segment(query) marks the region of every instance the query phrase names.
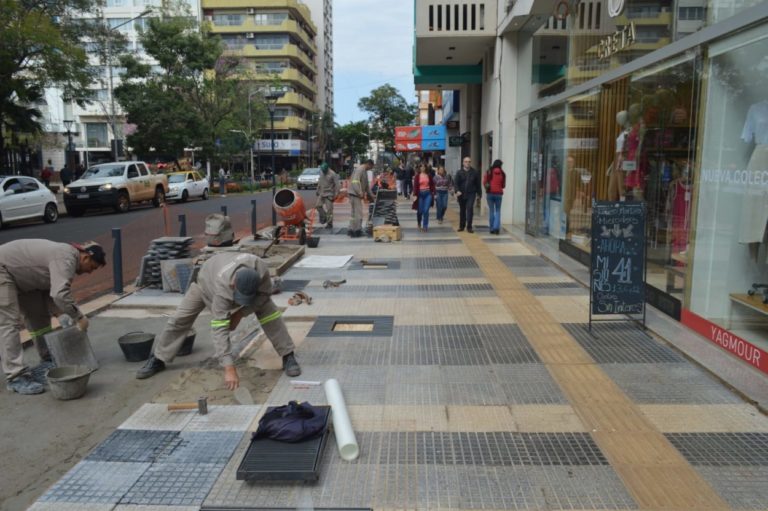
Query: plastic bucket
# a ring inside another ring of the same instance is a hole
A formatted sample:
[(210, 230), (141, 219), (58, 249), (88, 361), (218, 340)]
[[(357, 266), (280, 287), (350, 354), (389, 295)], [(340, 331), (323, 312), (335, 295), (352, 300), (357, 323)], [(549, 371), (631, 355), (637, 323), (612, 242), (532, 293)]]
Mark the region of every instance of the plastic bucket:
[(70, 400), (80, 398), (85, 394), (90, 375), (92, 370), (85, 366), (63, 366), (50, 369), (47, 373), (47, 379), (50, 387), (50, 391), (54, 398), (62, 400)]
[(118, 340), (120, 347), (127, 361), (132, 362), (140, 362), (148, 359), (151, 352), (155, 336), (154, 334), (139, 332), (131, 332), (120, 337)]
[(278, 217), (283, 221), (285, 225), (300, 225), (306, 218), (306, 212), (302, 197), (294, 191), (290, 189), (283, 189), (276, 193), (274, 200), (273, 207)]
[(186, 356), (191, 354), (196, 336), (196, 332), (193, 328), (187, 335), (184, 340), (178, 352), (177, 351), (177, 356)]
[(310, 248), (315, 248), (318, 246), (320, 239), (319, 237), (309, 237), (307, 240), (307, 246)]

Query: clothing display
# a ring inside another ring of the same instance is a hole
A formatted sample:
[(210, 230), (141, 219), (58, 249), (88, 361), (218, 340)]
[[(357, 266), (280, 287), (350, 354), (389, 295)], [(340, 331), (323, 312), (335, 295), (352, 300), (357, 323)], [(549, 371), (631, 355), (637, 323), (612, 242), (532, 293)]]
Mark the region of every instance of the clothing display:
[(645, 176), (647, 173), (647, 161), (642, 151), (642, 140), (645, 130), (642, 123), (636, 123), (631, 129), (626, 137), (624, 147), (624, 158), (622, 164), (622, 168), (625, 172), (625, 186), (628, 188), (643, 188), (645, 184)]
[(691, 184), (681, 179), (674, 182), (670, 185), (669, 197), (671, 204), (672, 252), (677, 253), (684, 252), (687, 248), (690, 223), (690, 207), (693, 188)]
[(768, 145), (768, 100), (764, 100), (750, 106), (747, 113), (741, 137), (745, 142), (750, 143), (754, 140), (757, 145)]
[[(746, 244), (758, 244), (763, 242), (766, 236), (766, 230), (768, 226), (768, 188), (747, 188), (742, 205), (742, 220), (740, 224), (738, 242)], [(741, 136), (742, 140), (748, 143), (754, 142), (757, 144), (753, 151), (747, 166), (747, 171), (759, 171), (768, 169), (768, 100), (764, 100), (750, 106), (748, 110)]]

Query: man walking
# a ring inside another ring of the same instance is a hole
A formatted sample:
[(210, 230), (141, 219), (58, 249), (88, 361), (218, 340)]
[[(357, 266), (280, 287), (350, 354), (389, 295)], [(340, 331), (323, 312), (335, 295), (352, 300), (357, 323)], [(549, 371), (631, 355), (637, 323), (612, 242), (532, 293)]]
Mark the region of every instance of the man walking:
[(370, 189), (367, 172), (374, 167), (373, 160), (369, 159), (353, 170), (349, 180), (348, 194), (351, 206), (351, 216), (348, 231), (348, 235), (354, 238), (362, 236), (363, 209), (362, 202), (363, 197), (368, 197), (371, 201), (373, 198)]
[(401, 160), (397, 162), (399, 163), (394, 167), (394, 172), (396, 179), (396, 190), (398, 196), (404, 196), (405, 186), (405, 180), (406, 178), (405, 173), (405, 168)]
[(236, 328), (241, 319), (250, 314), (255, 314), (275, 349), (282, 358), (284, 371), (289, 377), (300, 376), (301, 369), (293, 353), (295, 347), (278, 308), (272, 300), (272, 282), (267, 265), (255, 255), (246, 253), (220, 252), (203, 263), (196, 282), (191, 284), (178, 308), (154, 343), (153, 352), (148, 361), (136, 374), (136, 379), (146, 379), (165, 369), (167, 364), (172, 362), (198, 315), (207, 308), (212, 312), (211, 324), (215, 354), (224, 370), (224, 379), (228, 390), (235, 390), (239, 385), (239, 377), (234, 364), (235, 355), (230, 339), (230, 332)]
[[(38, 394), (44, 391), (44, 371), (52, 366), (49, 352), (42, 336), (51, 331), (51, 301), (54, 308), (74, 319), (81, 330), (87, 330), (89, 322), (77, 306), (71, 293), (71, 283), (76, 274), (90, 273), (106, 264), (105, 254), (101, 246), (92, 242), (81, 245), (54, 242), (41, 239), (27, 239), (8, 242), (0, 246), (0, 357), (9, 390), (22, 394)], [(33, 338), (42, 363), (30, 372), (23, 362), (23, 352), (18, 325), (22, 314), (26, 320), (26, 326)]]
[(473, 217), (475, 201), (482, 197), (482, 189), (480, 172), (473, 168), (469, 157), (464, 157), (462, 167), (456, 174), (455, 185), (456, 194), (459, 205), (460, 213), (459, 232), (464, 231), (465, 227), (468, 233), (473, 233)]
[(326, 224), (326, 228), (333, 228), (333, 215), (334, 201), (338, 195), (340, 189), (339, 178), (337, 174), (330, 168), (327, 163), (323, 162), (320, 166), (321, 174), (319, 178), (316, 193), (318, 197), (319, 201), (317, 208), (320, 215), (320, 222)]

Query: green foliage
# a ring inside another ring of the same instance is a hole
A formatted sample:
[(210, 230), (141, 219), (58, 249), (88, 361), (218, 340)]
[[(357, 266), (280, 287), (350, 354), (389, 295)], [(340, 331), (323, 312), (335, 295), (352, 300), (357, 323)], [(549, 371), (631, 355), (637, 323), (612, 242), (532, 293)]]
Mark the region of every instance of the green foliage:
[(358, 103), (358, 107), (369, 114), (369, 120), (372, 124), (371, 131), (371, 140), (381, 140), (388, 151), (394, 150), (394, 127), (399, 126), (406, 126), (414, 123), (414, 118), (417, 112), (417, 105), (408, 103), (399, 93), (396, 88), (388, 83), (376, 89), (372, 90), (370, 96), (361, 98)]
[[(153, 68), (130, 55), (123, 56), (121, 60), (127, 71), (122, 83), (116, 90), (116, 96), (127, 113), (129, 122), (137, 125), (137, 131), (128, 137), (129, 145), (140, 154), (147, 154), (152, 147), (157, 154), (181, 155), (184, 148), (192, 145), (201, 147), (202, 158), (223, 159), (248, 149), (248, 142), (242, 133), (232, 133), (231, 130), (249, 131), (248, 95), (252, 85), (241, 79), (240, 65), (237, 60), (223, 55), (223, 46), (219, 38), (210, 37), (205, 27), (200, 28), (188, 17), (151, 18), (148, 30), (140, 37), (147, 53), (158, 62), (158, 68)], [(265, 104), (259, 93), (251, 96), (251, 141), (267, 118)]]
[(356, 122), (352, 122), (336, 127), (334, 131), (334, 139), (345, 155), (362, 155), (368, 150), (368, 126), (365, 120)]
[(86, 53), (81, 44), (81, 38), (90, 34), (93, 28), (83, 20), (70, 17), (72, 12), (87, 11), (93, 7), (93, 0), (47, 0), (43, 2), (28, 0), (0, 0), (0, 161), (4, 161), (6, 133), (33, 133), (39, 131), (41, 114), (34, 104), (43, 101), (43, 90), (50, 86), (58, 86), (64, 91), (64, 97), (76, 99), (81, 102), (87, 97), (87, 88), (91, 80)]

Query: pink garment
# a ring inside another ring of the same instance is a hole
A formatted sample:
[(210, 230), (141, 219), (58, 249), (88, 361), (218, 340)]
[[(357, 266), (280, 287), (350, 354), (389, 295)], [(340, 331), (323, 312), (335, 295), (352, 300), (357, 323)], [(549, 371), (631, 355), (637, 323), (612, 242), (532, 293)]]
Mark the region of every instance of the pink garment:
[(688, 243), (688, 236), (690, 224), (689, 221), (692, 186), (683, 182), (682, 180), (678, 180), (674, 184), (671, 190), (674, 196), (672, 204), (672, 249), (675, 254), (686, 250)]
[(421, 173), (419, 176), (419, 185), (420, 190), (427, 190), (430, 188), (429, 183), (429, 175), (426, 173)]

